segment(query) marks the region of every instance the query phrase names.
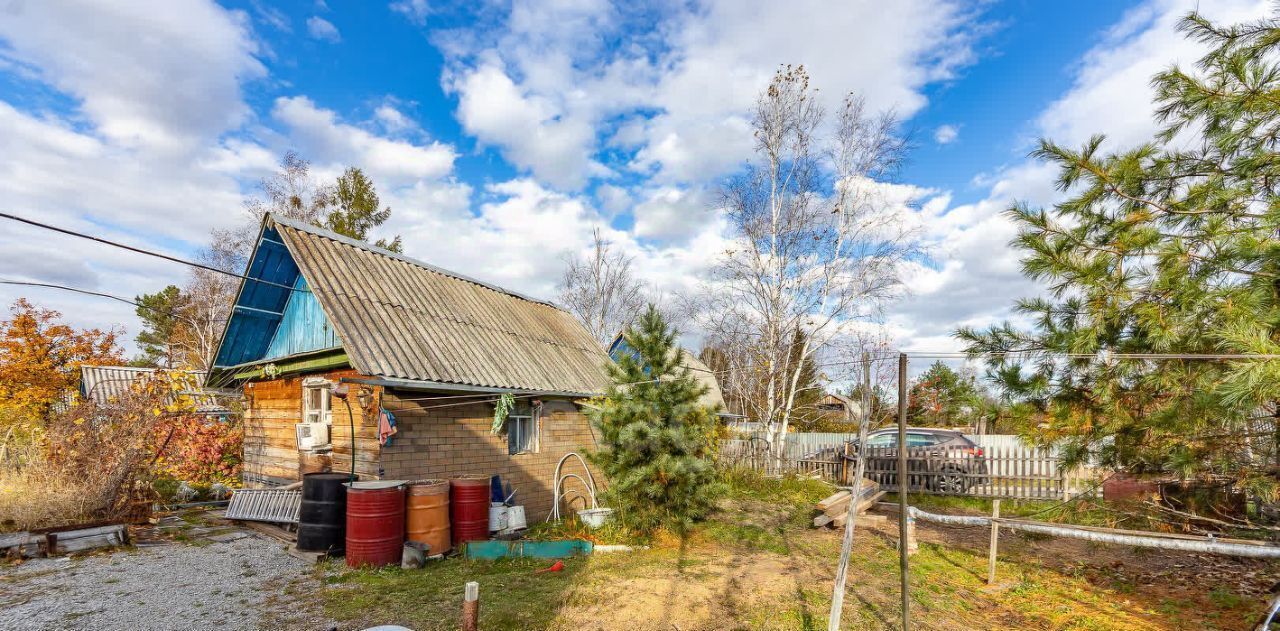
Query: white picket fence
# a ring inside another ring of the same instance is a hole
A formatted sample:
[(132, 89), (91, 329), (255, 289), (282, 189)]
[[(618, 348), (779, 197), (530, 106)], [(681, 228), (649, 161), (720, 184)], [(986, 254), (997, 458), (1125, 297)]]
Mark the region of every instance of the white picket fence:
[[(968, 436), (982, 449), (981, 468), (974, 464), (979, 457), (961, 450), (953, 450), (941, 455), (913, 455), (909, 456), (910, 486), (914, 492), (999, 498), (1036, 499), (1063, 499), (1094, 490), (1095, 471), (1088, 469), (1066, 469), (1060, 465), (1057, 452), (1029, 446), (1014, 435)], [(856, 434), (828, 433), (794, 433), (788, 435), (781, 460), (773, 458), (762, 435), (721, 441), (719, 457), (722, 464), (751, 468), (769, 474), (794, 473), (819, 476), (834, 482), (843, 482), (851, 473), (852, 462), (843, 457), (846, 442), (856, 438)], [(896, 487), (896, 459), (868, 453), (868, 476), (891, 488)]]

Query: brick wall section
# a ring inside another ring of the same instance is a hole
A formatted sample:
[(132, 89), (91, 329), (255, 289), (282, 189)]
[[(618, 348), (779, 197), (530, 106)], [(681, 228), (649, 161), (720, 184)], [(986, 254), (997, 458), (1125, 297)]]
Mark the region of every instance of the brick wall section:
[[(588, 418), (571, 401), (546, 399), (539, 419), (539, 452), (509, 455), (506, 435), (491, 435), (493, 404), (454, 405), (459, 400), (447, 398), (420, 400), (431, 395), (415, 392), (387, 390), (383, 395), (383, 405), (396, 415), (398, 432), (391, 446), (382, 449), (382, 463), (385, 479), (407, 479), (450, 478), (465, 475), (499, 475), (517, 491), (517, 503), (524, 505), (529, 523), (545, 520), (550, 511), (553, 498), (552, 480), (557, 463), (564, 454), (575, 451), (584, 456), (595, 446)], [(567, 495), (585, 494), (582, 485), (572, 478), (563, 487)], [(561, 472), (586, 476), (576, 459), (569, 459)], [(570, 506), (562, 504), (562, 511), (582, 508), (585, 500), (579, 499)], [(596, 481), (602, 491), (605, 482), (599, 471), (594, 471)]]

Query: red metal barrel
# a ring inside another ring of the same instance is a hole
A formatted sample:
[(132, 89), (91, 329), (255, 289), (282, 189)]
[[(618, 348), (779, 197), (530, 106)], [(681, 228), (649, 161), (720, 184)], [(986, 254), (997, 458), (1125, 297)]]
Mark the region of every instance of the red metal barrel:
[(452, 538), (454, 546), (468, 541), (487, 540), (489, 536), (490, 477), (464, 477), (450, 480), (450, 511)]
[(392, 565), (400, 563), (403, 550), (405, 522), (405, 481), (385, 481), (348, 482), (346, 514), (346, 564), (351, 567)]

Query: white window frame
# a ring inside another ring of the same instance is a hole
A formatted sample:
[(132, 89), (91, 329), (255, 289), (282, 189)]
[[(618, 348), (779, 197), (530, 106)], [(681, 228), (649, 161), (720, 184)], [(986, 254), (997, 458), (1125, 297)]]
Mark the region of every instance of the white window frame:
[[(331, 408), (332, 400), (331, 393), (332, 383), (326, 379), (313, 377), (304, 379), (302, 385), (302, 423), (320, 423), (332, 425), (332, 413)], [(318, 390), (320, 399), (320, 409), (313, 409), (311, 405), (311, 398), (310, 393)]]
[[(539, 419), (531, 412), (523, 414), (509, 414), (506, 421), (508, 449), (508, 455), (517, 455), (539, 452)], [(521, 449), (513, 451), (514, 446), (524, 442)]]

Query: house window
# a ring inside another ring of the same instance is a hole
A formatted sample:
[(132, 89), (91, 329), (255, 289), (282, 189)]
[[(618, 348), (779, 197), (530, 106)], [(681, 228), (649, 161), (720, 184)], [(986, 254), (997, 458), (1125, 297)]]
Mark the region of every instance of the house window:
[(331, 423), (331, 392), (329, 382), (324, 380), (306, 380), (303, 385), (303, 422), (308, 423)]
[(526, 412), (522, 414), (512, 414), (507, 417), (507, 425), (508, 450), (510, 455), (525, 453), (536, 453), (538, 449), (538, 431), (536, 419), (532, 414)]

